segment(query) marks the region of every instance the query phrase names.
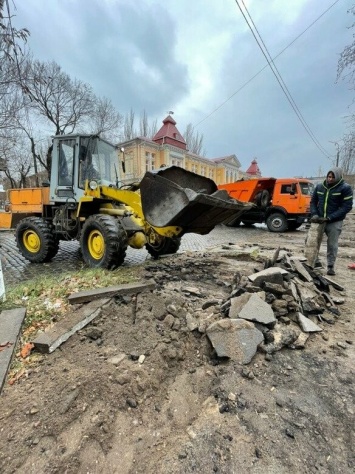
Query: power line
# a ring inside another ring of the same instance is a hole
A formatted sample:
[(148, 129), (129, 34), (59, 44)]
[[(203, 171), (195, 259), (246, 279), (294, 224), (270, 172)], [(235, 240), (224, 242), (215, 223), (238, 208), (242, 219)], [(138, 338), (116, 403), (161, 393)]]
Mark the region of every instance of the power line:
[(298, 107), (282, 77), (269, 52), (267, 47), (260, 34), (243, 0), (241, 2), (249, 18), (249, 21), (240, 5), (239, 1), (235, 0), (243, 16), (255, 39), (259, 47), (267, 61), (269, 66), (291, 106), (306, 132), (310, 137), (317, 147), (325, 156), (329, 158), (329, 154), (322, 146), (307, 123)]
[[(214, 109), (206, 116), (196, 124), (193, 126), (197, 127), (211, 116), (222, 107), (238, 93), (260, 74), (269, 66), (269, 62), (262, 68), (253, 76), (238, 89), (230, 96), (217, 107)], [(337, 0), (332, 4), (325, 10), (306, 28), (297, 36), (283, 49), (275, 56), (271, 60), (272, 62), (278, 58), (282, 54), (292, 45), (304, 34), (318, 21), (340, 0)], [(329, 155), (327, 152), (325, 156), (329, 157)], [(323, 155), (325, 153), (322, 151)]]

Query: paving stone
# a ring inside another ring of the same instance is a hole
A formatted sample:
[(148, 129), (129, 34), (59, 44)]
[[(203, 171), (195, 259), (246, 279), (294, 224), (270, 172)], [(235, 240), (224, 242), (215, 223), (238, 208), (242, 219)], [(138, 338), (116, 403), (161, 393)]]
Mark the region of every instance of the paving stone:
[(14, 309), (2, 311), (0, 315), (0, 394), (4, 384), (6, 376), (12, 360), (13, 354), (15, 350), (22, 324), (26, 314), (26, 308), (17, 308)]

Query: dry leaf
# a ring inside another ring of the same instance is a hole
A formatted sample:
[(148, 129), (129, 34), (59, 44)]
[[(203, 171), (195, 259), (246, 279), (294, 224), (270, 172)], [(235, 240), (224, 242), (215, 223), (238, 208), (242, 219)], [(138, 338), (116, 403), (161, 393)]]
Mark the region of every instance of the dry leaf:
[(26, 343), (22, 348), (20, 352), (20, 356), (23, 358), (25, 358), (29, 356), (31, 352), (32, 348), (33, 350), (34, 344), (32, 343)]

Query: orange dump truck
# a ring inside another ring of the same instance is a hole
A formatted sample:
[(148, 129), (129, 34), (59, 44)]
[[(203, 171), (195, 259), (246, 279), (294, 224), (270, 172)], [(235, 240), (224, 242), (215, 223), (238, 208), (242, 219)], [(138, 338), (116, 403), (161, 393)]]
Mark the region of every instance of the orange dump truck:
[(219, 185), (218, 188), (226, 190), (230, 196), (240, 201), (254, 203), (253, 208), (232, 220), (227, 224), (230, 226), (237, 226), (241, 223), (248, 226), (258, 223), (265, 223), (271, 232), (284, 232), (287, 230), (294, 230), (301, 226), (307, 219), (310, 213), (310, 203), (313, 186), (312, 182), (306, 179), (292, 178), (284, 178), (280, 179), (272, 178), (256, 178), (258, 179), (242, 180), (231, 183)]

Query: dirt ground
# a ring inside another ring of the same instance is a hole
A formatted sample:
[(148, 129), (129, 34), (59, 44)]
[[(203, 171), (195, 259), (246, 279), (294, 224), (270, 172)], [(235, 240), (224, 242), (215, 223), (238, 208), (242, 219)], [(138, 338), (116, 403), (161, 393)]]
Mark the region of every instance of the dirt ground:
[[(238, 257), (225, 246), (204, 252), (186, 253), (146, 263), (141, 270), (142, 279), (154, 278), (157, 286), (155, 291), (111, 300), (94, 322), (73, 336), (52, 354), (43, 356), (37, 366), (15, 384), (6, 386), (0, 399), (0, 473), (113, 473), (122, 474), (145, 473), (343, 473), (354, 472), (354, 359), (355, 271), (347, 268), (355, 259), (355, 213), (344, 222), (334, 280), (344, 287), (345, 291), (330, 290), (332, 297), (346, 300), (339, 306), (340, 316), (326, 310), (316, 323), (324, 330), (310, 335), (304, 349), (285, 348), (272, 354), (259, 351), (248, 365), (217, 358), (203, 328), (211, 322), (223, 318), (221, 307), (231, 293), (236, 275), (248, 275), (263, 268), (263, 257), (274, 255), (277, 247), (291, 255), (303, 253), (306, 229), (282, 234), (262, 233), (263, 241), (251, 237)], [(193, 318), (200, 321), (200, 328), (192, 330), (188, 323)], [(323, 242), (320, 255), (324, 263), (326, 247)]]

